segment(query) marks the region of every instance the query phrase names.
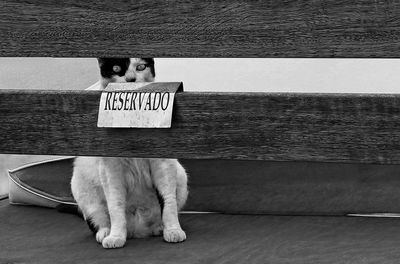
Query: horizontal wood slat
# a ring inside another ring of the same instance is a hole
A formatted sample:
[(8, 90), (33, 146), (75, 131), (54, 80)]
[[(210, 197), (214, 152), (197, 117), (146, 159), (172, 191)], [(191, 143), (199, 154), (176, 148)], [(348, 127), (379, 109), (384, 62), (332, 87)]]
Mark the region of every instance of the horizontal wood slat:
[(349, 0), (285, 1), (240, 1), (236, 0), (206, 1), (152, 1), (148, 0), (133, 2), (119, 0), (115, 1), (29, 1), (3, 0), (0, 4), (0, 56), (50, 56), (73, 57), (125, 56), (178, 57), (400, 57), (400, 1)]
[(4, 90), (0, 90), (0, 153), (117, 156), (198, 158), (247, 159), (252, 160), (354, 162), (389, 164), (400, 164), (400, 95), (315, 94), (227, 93), (211, 93), (183, 92), (176, 95), (171, 129), (126, 129), (96, 128), (100, 91)]

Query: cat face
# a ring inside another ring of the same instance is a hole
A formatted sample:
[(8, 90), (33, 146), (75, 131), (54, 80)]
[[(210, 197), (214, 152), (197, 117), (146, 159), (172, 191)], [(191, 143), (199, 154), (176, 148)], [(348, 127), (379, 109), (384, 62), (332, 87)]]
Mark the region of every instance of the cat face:
[(154, 60), (153, 58), (98, 58), (101, 76), (101, 88), (103, 89), (111, 82), (121, 83), (124, 82), (153, 82), (155, 77), (155, 73)]

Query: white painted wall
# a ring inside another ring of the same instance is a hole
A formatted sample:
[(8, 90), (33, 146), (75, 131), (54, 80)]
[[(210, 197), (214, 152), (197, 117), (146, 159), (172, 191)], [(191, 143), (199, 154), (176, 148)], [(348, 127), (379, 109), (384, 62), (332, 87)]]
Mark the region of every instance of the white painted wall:
[[(156, 63), (157, 81), (183, 81), (185, 91), (220, 91), (227, 92), (231, 91), (248, 92), (318, 92), (329, 93), (333, 92), (348, 93), (399, 93), (400, 73), (400, 59), (241, 59), (199, 59), (187, 58), (181, 59), (157, 58)], [(0, 58), (0, 88), (33, 88), (56, 89), (83, 89), (96, 81), (99, 77), (96, 59), (46, 58)]]

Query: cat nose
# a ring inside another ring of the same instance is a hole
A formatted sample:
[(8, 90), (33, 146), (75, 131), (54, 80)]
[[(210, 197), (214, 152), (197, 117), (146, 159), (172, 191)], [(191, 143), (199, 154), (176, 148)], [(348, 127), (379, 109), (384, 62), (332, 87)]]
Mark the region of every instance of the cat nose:
[(136, 78), (135, 77), (127, 76), (125, 78), (126, 82), (135, 82), (136, 80)]

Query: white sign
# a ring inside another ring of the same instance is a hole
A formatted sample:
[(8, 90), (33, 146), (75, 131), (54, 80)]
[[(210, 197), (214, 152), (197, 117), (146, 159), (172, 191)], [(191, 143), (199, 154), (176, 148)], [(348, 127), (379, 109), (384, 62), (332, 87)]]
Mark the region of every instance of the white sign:
[[(173, 105), (176, 89), (160, 88), (160, 82), (155, 85), (149, 84), (140, 84), (139, 87), (135, 84), (120, 84), (114, 83), (105, 89), (101, 96), (99, 108), (98, 127), (131, 128), (170, 128), (171, 124)], [(131, 89), (136, 88), (136, 90)]]

